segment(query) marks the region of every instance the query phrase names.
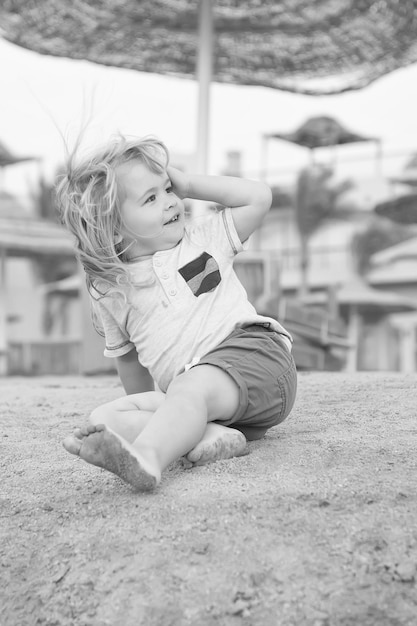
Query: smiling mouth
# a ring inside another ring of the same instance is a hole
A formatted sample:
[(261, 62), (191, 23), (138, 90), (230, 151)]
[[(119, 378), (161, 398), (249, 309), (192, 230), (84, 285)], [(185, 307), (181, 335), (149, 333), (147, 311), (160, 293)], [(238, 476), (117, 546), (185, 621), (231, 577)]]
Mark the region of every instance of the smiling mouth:
[(179, 214), (176, 215), (170, 220), (163, 225), (166, 225), (176, 223), (179, 219)]

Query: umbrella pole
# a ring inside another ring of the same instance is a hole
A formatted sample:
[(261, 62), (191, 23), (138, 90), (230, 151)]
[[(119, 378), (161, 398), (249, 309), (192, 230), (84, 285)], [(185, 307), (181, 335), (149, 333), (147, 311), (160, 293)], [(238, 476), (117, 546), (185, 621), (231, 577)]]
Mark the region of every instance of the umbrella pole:
[(213, 21), (212, 0), (200, 0), (199, 13), (199, 44), (197, 66), (198, 92), (198, 108), (197, 131), (196, 169), (199, 174), (207, 174), (208, 150), (209, 120), (210, 102), (210, 87), (212, 75), (213, 55)]
[(268, 152), (269, 138), (267, 134), (262, 135), (261, 153), (260, 176), (260, 180), (266, 181), (268, 177)]
[(315, 163), (315, 153), (313, 148), (310, 148), (310, 166), (313, 167), (314, 167)]

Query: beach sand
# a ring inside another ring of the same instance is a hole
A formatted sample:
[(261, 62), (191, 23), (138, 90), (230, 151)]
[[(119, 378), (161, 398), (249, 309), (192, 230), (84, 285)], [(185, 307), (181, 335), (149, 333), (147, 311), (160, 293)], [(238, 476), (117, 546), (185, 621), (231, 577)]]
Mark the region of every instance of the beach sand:
[(416, 626), (417, 618), (417, 376), (386, 373), (300, 373), (297, 402), (289, 418), (260, 441), (249, 444), (250, 455), (187, 470), (178, 462), (169, 468), (155, 492), (139, 495), (115, 476), (66, 453), (61, 443), (95, 406), (124, 394), (116, 377), (80, 377), (4, 378), (0, 380), (1, 430), (0, 622), (2, 626), (273, 626)]

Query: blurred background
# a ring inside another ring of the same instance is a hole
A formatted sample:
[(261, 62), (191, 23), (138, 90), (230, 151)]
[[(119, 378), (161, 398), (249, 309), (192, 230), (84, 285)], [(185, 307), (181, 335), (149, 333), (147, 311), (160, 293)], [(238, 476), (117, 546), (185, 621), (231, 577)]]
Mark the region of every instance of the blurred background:
[[(74, 257), (72, 241), (59, 224), (54, 201), (54, 179), (64, 164), (65, 154), (83, 130), (83, 147), (88, 148), (118, 132), (137, 136), (156, 135), (169, 146), (172, 164), (189, 171), (240, 176), (264, 180), (273, 188), (273, 206), (262, 227), (252, 236), (248, 250), (237, 258), (235, 268), (257, 310), (277, 317), (294, 335), (294, 354), (299, 369), (417, 371), (417, 74), (417, 11), (413, 2), (298, 0), (234, 2), (230, 0), (78, 1), (69, 6), (62, 0), (41, 0), (28, 6), (23, 0), (5, 1), (0, 9), (0, 60), (2, 87), (0, 107), (0, 375), (81, 374), (114, 372), (111, 359), (104, 359), (102, 341), (92, 329), (83, 277)], [(216, 207), (192, 206), (193, 220)]]

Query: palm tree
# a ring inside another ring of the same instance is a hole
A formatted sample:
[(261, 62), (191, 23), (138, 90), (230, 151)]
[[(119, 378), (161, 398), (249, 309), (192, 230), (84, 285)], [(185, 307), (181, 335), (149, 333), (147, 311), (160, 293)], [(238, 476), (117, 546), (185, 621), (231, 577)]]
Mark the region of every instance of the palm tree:
[(301, 298), (307, 295), (309, 290), (307, 277), (310, 263), (309, 242), (313, 234), (327, 221), (331, 219), (347, 219), (357, 212), (354, 207), (341, 203), (340, 198), (347, 191), (352, 188), (352, 182), (346, 181), (335, 184), (330, 184), (334, 171), (328, 166), (315, 164), (300, 171), (297, 179), (295, 197), (295, 217), (300, 239), (300, 265), (301, 277), (298, 296)]
[(41, 218), (50, 221), (59, 222), (59, 217), (55, 201), (55, 190), (54, 185), (47, 182), (43, 176), (39, 177), (37, 189), (32, 192), (32, 200), (34, 204), (37, 215)]

